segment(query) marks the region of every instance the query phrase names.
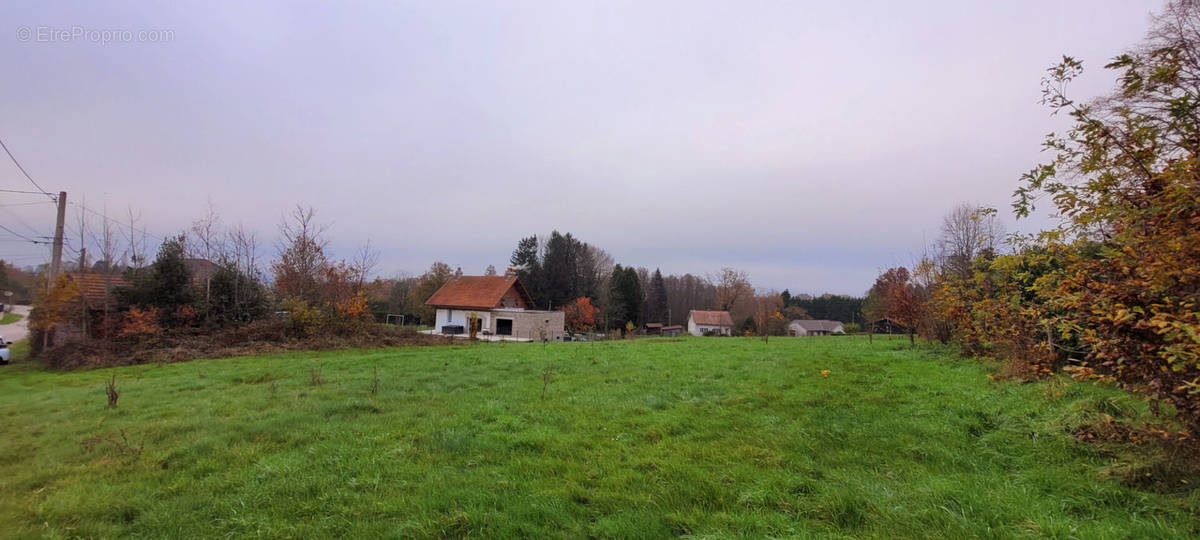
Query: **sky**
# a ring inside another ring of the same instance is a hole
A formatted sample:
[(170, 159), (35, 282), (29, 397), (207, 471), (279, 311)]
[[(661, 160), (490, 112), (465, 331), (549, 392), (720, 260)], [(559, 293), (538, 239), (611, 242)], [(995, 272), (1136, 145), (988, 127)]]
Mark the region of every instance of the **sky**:
[[(436, 259), (474, 275), (490, 264), (503, 269), (519, 237), (559, 230), (605, 249), (621, 264), (704, 275), (728, 266), (743, 269), (760, 289), (863, 294), (884, 267), (910, 264), (937, 235), (942, 217), (961, 201), (997, 207), (1009, 231), (1034, 231), (1051, 223), (1049, 215), (1014, 221), (1009, 204), (1020, 175), (1048, 157), (1039, 150), (1045, 135), (1066, 125), (1040, 104), (1040, 77), (1065, 53), (1083, 60), (1086, 72), (1071, 90), (1082, 99), (1112, 89), (1114, 75), (1101, 66), (1142, 37), (1158, 1), (1116, 0), (977, 2), (560, 2), (17, 2), (0, 3), (0, 138), (39, 185), (103, 216), (139, 212), (152, 241), (185, 229), (211, 205), (225, 222), (258, 231), (265, 260), (274, 257), (278, 223), (296, 205), (311, 206), (328, 229), (331, 255), (348, 259), (367, 240), (380, 251), (379, 275), (420, 274)], [(0, 224), (29, 239), (52, 235), (54, 208), (45, 196), (0, 192)], [(50, 248), (0, 230), (0, 257), (22, 266), (47, 261)], [(35, 189), (6, 156), (0, 154), (0, 189)], [(79, 245), (78, 225), (69, 225), (68, 244)], [(78, 221), (79, 206), (71, 205), (67, 222)]]

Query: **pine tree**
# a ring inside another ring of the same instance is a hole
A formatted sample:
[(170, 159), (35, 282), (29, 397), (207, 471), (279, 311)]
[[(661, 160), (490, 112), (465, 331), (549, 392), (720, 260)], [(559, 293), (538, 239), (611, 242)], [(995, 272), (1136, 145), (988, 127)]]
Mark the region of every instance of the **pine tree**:
[(536, 305), (545, 305), (543, 294), (541, 265), (538, 254), (538, 241), (535, 234), (519, 240), (516, 248), (510, 258), (510, 265), (517, 270), (517, 275)]
[(543, 295), (542, 302), (553, 307), (563, 306), (581, 295), (577, 258), (581, 246), (570, 233), (562, 234), (553, 230), (547, 242), (541, 266), (542, 274)]
[(646, 322), (652, 322), (665, 323), (668, 319), (669, 304), (665, 282), (660, 270), (656, 269), (649, 283), (647, 314)]

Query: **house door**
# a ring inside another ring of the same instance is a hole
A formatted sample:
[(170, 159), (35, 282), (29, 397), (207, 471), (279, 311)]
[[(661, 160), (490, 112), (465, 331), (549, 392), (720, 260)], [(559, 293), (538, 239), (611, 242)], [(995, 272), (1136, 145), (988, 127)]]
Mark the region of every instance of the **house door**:
[(496, 321), (496, 335), (512, 335), (513, 329), (513, 323), (512, 319), (502, 319), (498, 318)]

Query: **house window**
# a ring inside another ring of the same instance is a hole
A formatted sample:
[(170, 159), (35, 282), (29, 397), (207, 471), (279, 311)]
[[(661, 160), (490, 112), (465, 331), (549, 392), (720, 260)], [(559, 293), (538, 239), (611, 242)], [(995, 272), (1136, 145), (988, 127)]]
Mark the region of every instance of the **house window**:
[(496, 318), (496, 335), (513, 335), (513, 319), (508, 319)]

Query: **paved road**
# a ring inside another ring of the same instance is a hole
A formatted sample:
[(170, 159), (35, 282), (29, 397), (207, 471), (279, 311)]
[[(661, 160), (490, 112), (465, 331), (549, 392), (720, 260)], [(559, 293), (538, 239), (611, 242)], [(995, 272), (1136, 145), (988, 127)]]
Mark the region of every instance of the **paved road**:
[(27, 325), (30, 306), (13, 305), (12, 310), (13, 313), (21, 314), (22, 318), (15, 323), (4, 325), (0, 325), (0, 335), (4, 340), (16, 342), (25, 339), (28, 333)]

